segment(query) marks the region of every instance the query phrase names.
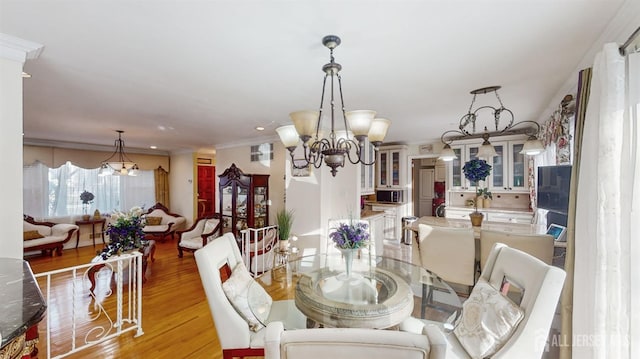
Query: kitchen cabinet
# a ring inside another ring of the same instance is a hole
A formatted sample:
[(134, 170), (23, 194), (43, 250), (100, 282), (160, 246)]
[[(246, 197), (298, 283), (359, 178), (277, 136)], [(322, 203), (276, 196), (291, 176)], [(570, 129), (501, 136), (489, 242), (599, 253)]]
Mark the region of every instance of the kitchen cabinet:
[(382, 189), (402, 189), (406, 186), (407, 158), (407, 146), (386, 146), (380, 148), (377, 155), (376, 174), (377, 180), (376, 187)]
[[(483, 213), (484, 217), (483, 221), (506, 223), (519, 223), (530, 224), (534, 215), (527, 211), (510, 211), (486, 209), (478, 209), (479, 212)], [(472, 208), (447, 208), (445, 212), (445, 218), (462, 219), (470, 220), (469, 215), (475, 210)]]
[[(360, 185), (361, 191), (361, 195), (369, 195), (375, 193), (375, 165), (368, 165), (362, 164), (361, 167)], [(363, 155), (364, 163), (371, 163), (375, 158), (375, 151), (373, 146), (371, 146), (368, 139), (365, 139), (364, 151)]]
[(220, 229), (220, 233), (231, 231), (238, 238), (239, 231), (248, 228), (261, 228), (267, 226), (269, 222), (268, 214), (269, 192), (269, 175), (261, 174), (245, 174), (233, 164), (219, 176), (220, 208), (221, 219), (223, 223)]
[(402, 210), (402, 206), (396, 205), (384, 205), (379, 204), (375, 205), (372, 205), (372, 211), (380, 211), (384, 212), (383, 238), (395, 242), (399, 242), (401, 238), (401, 231), (402, 229), (401, 220), (404, 214)]
[(493, 192), (529, 192), (528, 177), (528, 166), (525, 155), (520, 153), (524, 147), (525, 140), (515, 140), (511, 141), (496, 142), (492, 143), (498, 155), (493, 157), (490, 163), (492, 166), (492, 171), (491, 175), (488, 179), (488, 187)]

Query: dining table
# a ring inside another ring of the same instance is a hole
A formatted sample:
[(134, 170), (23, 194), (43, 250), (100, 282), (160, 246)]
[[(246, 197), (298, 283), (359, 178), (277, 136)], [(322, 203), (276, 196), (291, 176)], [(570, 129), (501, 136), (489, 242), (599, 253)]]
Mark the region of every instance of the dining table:
[[(341, 327), (381, 329), (396, 328), (409, 317), (423, 318), (451, 326), (459, 314), (462, 306), (460, 299), (451, 286), (435, 274), (420, 266), (394, 258), (369, 255), (365, 252), (353, 259), (350, 274), (346, 272), (345, 258), (337, 253), (290, 256), (286, 264), (276, 267), (256, 277), (249, 287), (248, 294), (249, 307), (258, 320), (265, 326), (270, 322), (282, 318), (283, 312), (279, 316), (266, 314), (271, 304), (268, 300), (285, 302), (285, 317), (305, 319), (284, 321), (285, 329), (299, 329), (317, 327)], [(268, 295), (265, 300), (265, 290)]]

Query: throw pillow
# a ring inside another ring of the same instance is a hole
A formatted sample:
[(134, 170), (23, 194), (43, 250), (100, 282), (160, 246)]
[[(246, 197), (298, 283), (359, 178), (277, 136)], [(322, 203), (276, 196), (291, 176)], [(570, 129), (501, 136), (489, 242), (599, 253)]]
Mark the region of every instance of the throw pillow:
[[(235, 309), (248, 323), (250, 330), (256, 332), (263, 328), (263, 324), (268, 317), (271, 307), (272, 299), (258, 283), (255, 283), (253, 279), (243, 263), (238, 263), (232, 271), (231, 276), (222, 285), (223, 291)], [(249, 297), (249, 288), (253, 284), (251, 299)], [(258, 309), (255, 314), (250, 308)], [(251, 308), (249, 305), (250, 300), (252, 304)]]
[(150, 216), (152, 217), (147, 216), (146, 219), (146, 224), (149, 225), (155, 226), (156, 225), (160, 225), (162, 221), (163, 218), (161, 217), (156, 217)]
[(23, 240), (31, 240), (35, 239), (44, 238), (44, 236), (40, 234), (37, 230), (32, 230), (28, 231), (24, 231), (23, 234)]
[(464, 302), (461, 316), (454, 330), (455, 335), (472, 359), (479, 359), (490, 357), (500, 349), (513, 333), (524, 316), (523, 310), (516, 305), (485, 281), (481, 280), (477, 283), (468, 299)]

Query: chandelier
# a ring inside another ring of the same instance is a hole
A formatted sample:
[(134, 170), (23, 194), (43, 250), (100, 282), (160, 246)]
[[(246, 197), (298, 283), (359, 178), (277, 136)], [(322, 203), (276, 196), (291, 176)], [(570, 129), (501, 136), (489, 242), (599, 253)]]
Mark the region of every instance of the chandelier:
[[(321, 166), (323, 161), (331, 169), (331, 173), (335, 177), (338, 167), (344, 167), (346, 157), (353, 164), (373, 165), (375, 161), (375, 155), (371, 161), (367, 163), (364, 157), (365, 147), (365, 139), (369, 139), (370, 146), (377, 150), (385, 136), (391, 121), (381, 118), (376, 118), (376, 112), (371, 110), (365, 110), (345, 111), (340, 72), (342, 66), (334, 61), (333, 51), (341, 42), (340, 37), (333, 35), (327, 35), (322, 40), (323, 45), (330, 50), (330, 62), (321, 67), (325, 74), (323, 82), (319, 111), (308, 110), (292, 112), (290, 116), (294, 125), (279, 126), (276, 130), (284, 146), (289, 150), (293, 167), (299, 169), (306, 168), (312, 163), (316, 169)], [(321, 125), (328, 78), (329, 80), (330, 116), (331, 124), (330, 131), (326, 137)], [(339, 96), (340, 104), (339, 110), (342, 114), (344, 130), (336, 131), (335, 96)], [(304, 161), (294, 161), (294, 152), (298, 145), (300, 139), (304, 156)], [(334, 89), (336, 85), (335, 79), (337, 79), (337, 94)]]
[(111, 156), (102, 162), (99, 172), (99, 176), (116, 175), (123, 175), (136, 176), (139, 170), (138, 166), (128, 158), (124, 151), (124, 142), (121, 137), (124, 131), (120, 130), (117, 130), (118, 138), (115, 142), (115, 151)]
[[(446, 131), (441, 135), (441, 141), (444, 145), (439, 158), (445, 161), (450, 161), (458, 158), (450, 145), (453, 141), (470, 138), (482, 138), (483, 142), (478, 151), (478, 157), (487, 159), (498, 155), (489, 141), (490, 136), (517, 134), (527, 134), (528, 138), (524, 144), (521, 154), (530, 155), (536, 155), (544, 151), (544, 146), (538, 138), (540, 130), (540, 125), (536, 122), (527, 120), (518, 122), (514, 122), (514, 116), (512, 111), (505, 107), (497, 93), (501, 86), (490, 86), (474, 90), (470, 92), (473, 96), (468, 112), (460, 120), (458, 129)], [(477, 95), (494, 92), (500, 107), (495, 107), (486, 105), (474, 108)], [(486, 112), (488, 111), (492, 113), (492, 131), (489, 131), (487, 126), (484, 126), (484, 132), (480, 134), (476, 133), (477, 122), (480, 112)], [(523, 125), (519, 130), (513, 128)], [(501, 120), (506, 120), (502, 124)]]

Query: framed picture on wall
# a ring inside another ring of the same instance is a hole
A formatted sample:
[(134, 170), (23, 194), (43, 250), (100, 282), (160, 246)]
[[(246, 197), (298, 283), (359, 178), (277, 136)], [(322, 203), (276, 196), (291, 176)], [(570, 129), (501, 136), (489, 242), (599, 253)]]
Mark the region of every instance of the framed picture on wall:
[[(294, 158), (291, 172), (293, 177), (307, 177), (311, 175), (311, 163), (307, 164), (305, 160), (303, 159), (295, 159)], [(298, 168), (301, 167), (304, 166), (303, 168)]]

